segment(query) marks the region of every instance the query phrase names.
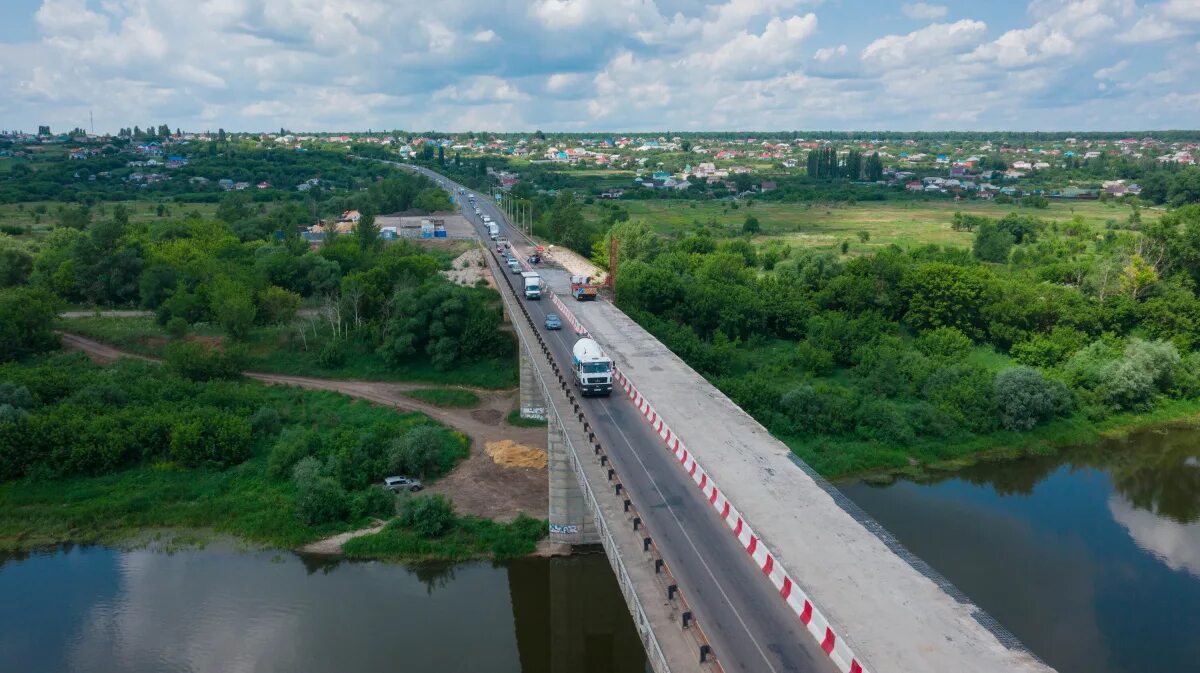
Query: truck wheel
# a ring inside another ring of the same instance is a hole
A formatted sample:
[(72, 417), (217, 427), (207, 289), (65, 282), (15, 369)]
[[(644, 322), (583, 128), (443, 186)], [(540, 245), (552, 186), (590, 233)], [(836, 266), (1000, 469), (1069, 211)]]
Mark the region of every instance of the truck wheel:
[(414, 486), (410, 488), (411, 492), (415, 493), (421, 490), (421, 486)]

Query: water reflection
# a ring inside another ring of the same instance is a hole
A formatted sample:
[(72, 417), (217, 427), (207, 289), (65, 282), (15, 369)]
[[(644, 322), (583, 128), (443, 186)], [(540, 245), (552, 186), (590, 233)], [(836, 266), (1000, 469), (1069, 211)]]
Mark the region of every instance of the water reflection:
[(978, 465), (959, 472), (938, 475), (918, 483), (903, 481), (881, 488), (856, 482), (838, 486), (901, 541), (942, 573), (1061, 673), (1137, 673), (1148, 670), (1200, 670), (1200, 579), (1200, 430), (1175, 429), (1137, 434), (1065, 452), (1059, 456)]
[(127, 552), (94, 547), (0, 559), (0, 671), (279, 671), (552, 672), (641, 673), (645, 666), (641, 645), (604, 557), (522, 560), (509, 564), (428, 565), (412, 569), (381, 563), (348, 563), (269, 552), (246, 553), (220, 547), (167, 554), (144, 550)]

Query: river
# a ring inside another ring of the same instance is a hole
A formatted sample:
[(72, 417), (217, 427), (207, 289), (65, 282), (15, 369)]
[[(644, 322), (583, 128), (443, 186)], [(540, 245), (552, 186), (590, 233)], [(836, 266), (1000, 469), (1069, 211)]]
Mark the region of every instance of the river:
[(904, 480), (881, 488), (858, 482), (837, 484), (838, 488), (883, 525), (905, 546), (930, 564), (1061, 673), (1141, 673), (1147, 671), (1200, 672), (1200, 430), (1179, 428), (1144, 432), (1062, 452), (1059, 456), (983, 464), (918, 483)]
[(408, 568), (390, 563), (334, 562), (272, 551), (241, 551), (220, 543), (205, 548), (171, 552), (71, 546), (54, 552), (0, 558), (0, 670), (27, 673), (74, 671), (127, 673), (177, 671), (200, 673), (278, 672), (551, 673), (643, 673), (645, 654), (605, 557), (596, 553), (563, 559), (529, 558), (503, 564), (479, 563)]

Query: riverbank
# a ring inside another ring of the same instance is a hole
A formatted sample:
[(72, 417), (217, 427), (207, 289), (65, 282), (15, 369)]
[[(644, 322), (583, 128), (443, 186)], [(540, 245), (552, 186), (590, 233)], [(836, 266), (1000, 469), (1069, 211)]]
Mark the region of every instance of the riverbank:
[[(869, 483), (890, 483), (901, 476), (919, 480), (931, 473), (952, 472), (981, 463), (1017, 460), (1024, 457), (1054, 455), (1064, 450), (1144, 431), (1170, 427), (1200, 427), (1200, 399), (1166, 399), (1153, 409), (1145, 412), (1115, 414), (1099, 421), (1091, 421), (1078, 417), (1056, 420), (1028, 431), (995, 433), (958, 443), (915, 443), (908, 451), (888, 457), (891, 465), (826, 475), (830, 480), (847, 481), (859, 479)], [(812, 445), (787, 443), (803, 459), (812, 449)]]
[[(463, 435), (423, 415), (374, 405), (325, 390), (308, 390), (249, 381), (189, 381), (156, 364), (126, 358), (106, 367), (89, 362), (83, 355), (59, 355), (0, 367), (0, 381), (11, 382), (24, 396), (14, 420), (0, 424), (0, 551), (25, 551), (72, 543), (128, 543), (153, 530), (204, 530), (279, 549), (297, 549), (313, 542), (368, 527), (375, 519), (392, 517), (410, 495), (395, 498), (378, 487), (378, 476), (389, 471), (390, 447), (421, 437), (437, 458), (436, 471), (429, 475), (431, 489), (440, 486), (437, 477), (457, 466), (489, 459)], [(392, 548), (377, 557), (405, 561), (504, 557), (532, 553), (546, 528), (543, 521), (533, 528), (516, 513), (507, 521), (479, 523), (470, 512), (451, 512), (454, 540), (431, 540), (408, 554)], [(291, 466), (309, 456), (320, 471), (315, 485), (294, 474)], [(497, 425), (504, 414), (494, 409)], [(517, 474), (497, 466), (500, 473)]]

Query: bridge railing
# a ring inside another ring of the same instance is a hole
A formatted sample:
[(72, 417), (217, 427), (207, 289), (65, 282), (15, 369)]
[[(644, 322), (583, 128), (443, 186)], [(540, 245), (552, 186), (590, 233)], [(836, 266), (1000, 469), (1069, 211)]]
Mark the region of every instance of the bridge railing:
[[(639, 514), (621, 480), (615, 464), (599, 442), (575, 395), (570, 381), (562, 372), (527, 308), (520, 300), (520, 293), (510, 277), (506, 276), (506, 284), (554, 374), (562, 394), (571, 406), (572, 420), (581, 424), (586, 437), (592, 445), (592, 453), (614, 491), (614, 496), (622, 497), (626, 519), (642, 537), (644, 560), (651, 564), (661, 589), (679, 616), (680, 625), (694, 640), (698, 661), (717, 673), (725, 673), (712, 646), (654, 542), (653, 538)], [(582, 468), (573, 457), (570, 463), (577, 472), (578, 481), (586, 503), (595, 520), (601, 542), (611, 563), (641, 636), (649, 658), (656, 671), (670, 671), (669, 664), (649, 624), (643, 604), (633, 586), (611, 529), (604, 517), (596, 494), (585, 476), (579, 472)], [(556, 405), (551, 403), (551, 384), (541, 377), (548, 410), (555, 417), (550, 420), (565, 428), (565, 421)], [(576, 450), (568, 435), (563, 440), (572, 447), (570, 456), (578, 456), (587, 453)], [(498, 255), (491, 251), (492, 270), (499, 268)]]

